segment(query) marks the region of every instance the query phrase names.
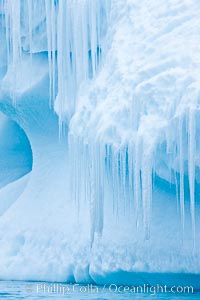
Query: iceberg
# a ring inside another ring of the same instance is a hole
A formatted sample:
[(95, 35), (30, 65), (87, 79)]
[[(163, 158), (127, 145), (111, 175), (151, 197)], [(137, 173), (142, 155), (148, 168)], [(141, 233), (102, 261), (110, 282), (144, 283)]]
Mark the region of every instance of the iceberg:
[(200, 91), (199, 18), (200, 8), (197, 0), (142, 1), (124, 0), (0, 0), (0, 145), (0, 279), (81, 282), (132, 284), (153, 283), (181, 284), (186, 283), (199, 288), (200, 270), (200, 206), (198, 201), (200, 189), (200, 168), (199, 111)]

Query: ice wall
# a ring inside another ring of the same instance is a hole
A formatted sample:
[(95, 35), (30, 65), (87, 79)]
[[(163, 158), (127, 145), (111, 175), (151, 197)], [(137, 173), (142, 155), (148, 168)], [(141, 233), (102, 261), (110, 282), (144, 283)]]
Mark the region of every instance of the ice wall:
[[(110, 38), (104, 66), (91, 87), (80, 96), (80, 105), (71, 123), (71, 132), (89, 142), (95, 137), (97, 141), (104, 145), (104, 149), (99, 158), (101, 162), (110, 160), (111, 177), (114, 181), (113, 196), (116, 191), (116, 187), (120, 185), (120, 198), (125, 200), (124, 191), (133, 196), (136, 212), (139, 204), (146, 233), (148, 238), (150, 225), (152, 201), (153, 179), (157, 176), (176, 186), (176, 192), (179, 199), (182, 224), (184, 229), (184, 190), (189, 183), (190, 196), (190, 206), (193, 236), (195, 241), (195, 184), (198, 191), (199, 155), (198, 124), (199, 112), (199, 92), (198, 17), (199, 8), (196, 1), (189, 1), (185, 3), (178, 1), (160, 2), (154, 1), (150, 4), (145, 2), (119, 1), (113, 1), (112, 6), (109, 33)], [(108, 153), (109, 146), (111, 149)]]
[[(178, 1), (160, 2), (154, 1), (150, 4), (145, 1), (140, 2), (126, 1), (112, 1), (106, 55), (103, 67), (91, 86), (83, 88), (80, 93), (78, 108), (70, 124), (70, 133), (82, 147), (75, 159), (83, 159), (83, 171), (90, 169), (84, 165), (87, 161), (92, 162), (91, 169), (97, 170), (96, 163), (99, 168), (96, 175), (81, 176), (84, 185), (85, 178), (92, 178), (94, 183), (91, 187), (91, 194), (100, 195), (99, 188), (104, 191), (106, 185), (112, 186), (112, 194), (115, 210), (119, 201), (124, 202), (125, 211), (129, 211), (131, 207), (136, 212), (136, 226), (140, 226), (137, 217), (143, 215), (140, 231), (144, 228), (147, 240), (150, 235), (152, 212), (152, 194), (157, 177), (175, 186), (184, 237), (185, 211), (185, 201), (190, 200), (190, 209), (193, 241), (195, 245), (195, 219), (199, 181), (199, 142), (198, 133), (199, 103), (199, 85), (198, 14), (199, 10), (197, 1), (189, 1), (185, 3)], [(97, 211), (104, 201), (97, 200)], [(89, 154), (83, 155), (85, 146)], [(77, 165), (82, 166), (81, 162), (77, 160)], [(93, 148), (102, 149), (95, 152)], [(97, 213), (93, 213), (95, 221)]]
[[(1, 61), (0, 66), (1, 82), (0, 109), (20, 124), (29, 137), (33, 152), (33, 169), (29, 185), (15, 205), (5, 213), (1, 222), (6, 226), (9, 219), (13, 218), (9, 234), (16, 237), (16, 245), (8, 247), (3, 254), (2, 273), (9, 278), (9, 274), (24, 261), (25, 249), (30, 253), (33, 245), (36, 258), (42, 257), (42, 265), (37, 267), (33, 277), (64, 280), (73, 279), (87, 281), (92, 278), (97, 281), (106, 280), (107, 274), (120, 271), (135, 272), (172, 272), (199, 273), (199, 206), (198, 201), (199, 189), (199, 80), (200, 76), (199, 43), (199, 5), (197, 0), (180, 1), (176, 0), (162, 1), (102, 0), (73, 0), (69, 1), (37, 0), (1, 0), (1, 41), (3, 46), (0, 50)], [(21, 278), (31, 278), (30, 271), (24, 267)], [(58, 254), (51, 245), (55, 245), (62, 254), (62, 264), (58, 262)], [(19, 235), (13, 232), (14, 223), (20, 224)], [(35, 238), (34, 232), (39, 230), (40, 225), (44, 232)], [(8, 253), (15, 253), (19, 260), (12, 260)], [(58, 233), (58, 240), (52, 235), (51, 231)], [(48, 258), (51, 251), (54, 257), (52, 261)], [(28, 214), (22, 221), (23, 210)], [(61, 268), (56, 271), (56, 262)], [(52, 262), (54, 273), (50, 272)]]

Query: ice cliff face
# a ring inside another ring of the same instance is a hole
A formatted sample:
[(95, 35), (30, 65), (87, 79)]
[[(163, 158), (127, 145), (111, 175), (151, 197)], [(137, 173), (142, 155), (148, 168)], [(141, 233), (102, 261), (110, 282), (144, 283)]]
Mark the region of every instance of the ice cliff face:
[[(200, 271), (199, 228), (200, 223), (198, 198), (200, 190), (199, 92), (200, 64), (199, 47), (200, 41), (199, 4), (197, 0), (180, 1), (89, 0), (70, 1), (36, 0), (0, 0), (0, 42), (0, 110), (22, 128), (27, 137), (23, 135), (25, 163), (21, 165), (21, 170), (16, 177), (8, 175), (6, 185), (0, 189), (0, 229), (2, 237), (0, 251), (0, 277), (16, 279), (95, 281), (101, 283), (111, 280), (128, 283), (145, 281), (158, 283), (158, 279), (150, 273), (192, 273), (198, 275)], [(0, 134), (4, 146), (6, 128)], [(10, 120), (0, 115), (2, 124)], [(0, 152), (1, 157), (7, 156), (5, 150)]]

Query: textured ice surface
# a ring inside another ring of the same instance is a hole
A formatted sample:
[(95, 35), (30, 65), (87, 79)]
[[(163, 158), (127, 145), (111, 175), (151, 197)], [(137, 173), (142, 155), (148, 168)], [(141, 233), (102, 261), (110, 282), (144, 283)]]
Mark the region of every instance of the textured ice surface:
[[(197, 282), (200, 270), (199, 231), (200, 220), (199, 215), (200, 169), (199, 112), (200, 60), (199, 51), (200, 39), (199, 4), (197, 0), (174, 1), (92, 0), (67, 1), (39, 0), (20, 1), (0, 0), (0, 42), (0, 110), (20, 125), (29, 140), (33, 157), (32, 173), (0, 189), (0, 201), (7, 203), (0, 206), (2, 214), (0, 218), (0, 279), (54, 280), (104, 283), (112, 279), (118, 282), (144, 282), (167, 281), (171, 285), (170, 274), (187, 273), (187, 277), (174, 275), (178, 282)], [(23, 176), (27, 172), (21, 164)], [(166, 272), (166, 277), (155, 275)]]

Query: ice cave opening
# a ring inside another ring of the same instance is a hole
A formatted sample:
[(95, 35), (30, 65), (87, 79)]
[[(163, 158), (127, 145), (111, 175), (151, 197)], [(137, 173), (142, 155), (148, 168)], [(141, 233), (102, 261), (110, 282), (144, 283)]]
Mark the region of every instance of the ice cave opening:
[(9, 117), (1, 113), (0, 116), (0, 170), (1, 168), (0, 177), (0, 189), (9, 184), (19, 179), (29, 173), (32, 169), (32, 165), (33, 159), (31, 146), (28, 138), (25, 132), (17, 123)]

